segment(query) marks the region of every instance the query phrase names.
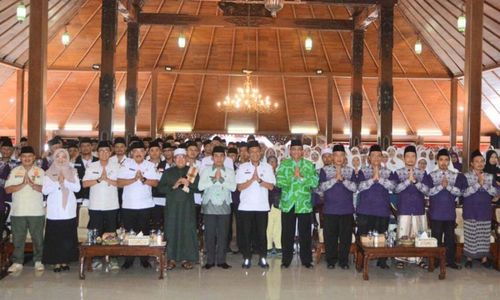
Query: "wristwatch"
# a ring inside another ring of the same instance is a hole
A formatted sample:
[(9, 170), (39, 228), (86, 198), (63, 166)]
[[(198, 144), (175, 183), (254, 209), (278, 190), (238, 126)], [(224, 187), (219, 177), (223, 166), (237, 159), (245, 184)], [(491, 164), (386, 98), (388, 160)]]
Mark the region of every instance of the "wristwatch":
[(96, 180), (97, 183), (101, 183), (101, 180), (99, 179)]
[(144, 184), (145, 183), (147, 179), (143, 177), (141, 180), (142, 183)]
[(263, 180), (259, 178), (257, 181), (260, 185), (263, 181)]

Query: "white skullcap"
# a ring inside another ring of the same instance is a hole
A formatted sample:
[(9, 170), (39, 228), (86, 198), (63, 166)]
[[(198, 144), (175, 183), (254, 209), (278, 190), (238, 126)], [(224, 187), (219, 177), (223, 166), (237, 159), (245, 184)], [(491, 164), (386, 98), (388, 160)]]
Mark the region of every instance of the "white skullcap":
[(332, 148), (328, 147), (326, 148), (325, 148), (321, 150), (321, 154), (322, 156), (326, 154), (331, 154), (333, 153)]
[(174, 153), (174, 157), (178, 155), (186, 155), (187, 152), (186, 151), (184, 148), (178, 148), (176, 149), (175, 149)]

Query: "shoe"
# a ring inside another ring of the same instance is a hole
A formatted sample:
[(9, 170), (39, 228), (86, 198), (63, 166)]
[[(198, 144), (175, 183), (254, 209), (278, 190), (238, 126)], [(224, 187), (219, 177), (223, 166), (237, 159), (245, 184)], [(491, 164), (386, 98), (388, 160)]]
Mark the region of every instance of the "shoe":
[(185, 261), (184, 262), (183, 261), (181, 265), (185, 270), (189, 270), (193, 268), (193, 266), (191, 262)]
[(274, 254), (273, 249), (269, 249), (268, 251), (267, 249), (267, 256), (272, 256)]
[(69, 271), (70, 269), (69, 265), (62, 265), (61, 267), (61, 271)]
[(216, 265), (221, 268), (226, 269), (232, 268), (232, 266), (227, 264), (228, 263), (224, 263), (222, 264), (221, 264)]
[(405, 264), (402, 262), (397, 262), (396, 264), (396, 268), (399, 269), (404, 269)]
[(485, 268), (490, 269), (492, 266), (491, 262), (488, 260), (484, 261), (486, 262), (481, 262), (481, 265)]
[(263, 268), (269, 268), (269, 264), (267, 262), (266, 258), (262, 257), (259, 261), (258, 265)]
[(276, 249), (276, 251), (275, 251), (277, 256), (280, 257), (282, 256), (282, 249)]
[(340, 268), (344, 270), (348, 270), (350, 268), (348, 264), (342, 264), (341, 263)]
[(472, 268), (472, 261), (467, 261), (465, 264), (465, 268), (470, 269)]
[(378, 262), (377, 265), (378, 266), (382, 269), (388, 269), (390, 268), (385, 261), (381, 261), (383, 262)]
[(56, 274), (57, 273), (61, 272), (61, 267), (58, 265), (56, 265), (53, 270)]
[(202, 268), (209, 270), (207, 269), (210, 269), (215, 266), (213, 265), (215, 264), (207, 264), (209, 263), (205, 264), (206, 265)]
[(335, 264), (327, 264), (327, 268), (330, 269), (334, 269), (335, 268)]
[(133, 263), (133, 261), (124, 261), (126, 262), (122, 265), (122, 269), (128, 269), (132, 267)]
[(120, 269), (120, 267), (118, 263), (115, 259), (113, 259), (109, 262), (109, 266), (111, 270), (115, 271)]
[(40, 261), (36, 261), (38, 262), (35, 262), (34, 269), (35, 267), (35, 271), (44, 271), (44, 266)]
[(23, 265), (18, 263), (15, 263), (11, 265), (8, 270), (8, 273), (13, 273), (17, 272), (22, 271), (23, 267)]
[(281, 265), (281, 269), (282, 268), (288, 269), (290, 265), (290, 263), (282, 263)]
[(304, 263), (303, 266), (309, 269), (313, 268), (314, 267), (312, 263)]
[(251, 260), (249, 259), (245, 259), (242, 265), (242, 268), (249, 269), (251, 266)]
[(97, 270), (102, 269), (102, 263), (100, 259), (96, 260), (92, 263), (92, 268), (93, 270)]
[(453, 263), (451, 264), (447, 264), (447, 267), (452, 269), (459, 270), (462, 268), (461, 266), (456, 264), (457, 263)]
[(148, 260), (144, 260), (140, 262), (142, 263), (141, 264), (143, 268), (148, 269), (146, 268), (151, 268), (151, 265)]
[(167, 270), (174, 270), (172, 269), (176, 268), (176, 264), (175, 261), (171, 260), (170, 259), (167, 263)]

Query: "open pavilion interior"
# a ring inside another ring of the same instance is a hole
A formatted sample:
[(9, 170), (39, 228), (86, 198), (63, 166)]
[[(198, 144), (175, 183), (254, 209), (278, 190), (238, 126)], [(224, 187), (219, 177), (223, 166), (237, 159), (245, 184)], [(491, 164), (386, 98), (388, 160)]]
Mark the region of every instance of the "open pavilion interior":
[[(0, 5), (0, 135), (13, 137), (17, 141), (24, 135), (40, 153), (48, 138), (57, 135), (65, 137), (160, 136), (171, 133), (288, 135), (301, 134), (322, 136), (329, 142), (369, 143), (380, 142), (385, 149), (391, 143), (431, 143), (463, 146), (465, 157), (474, 149), (498, 142), (500, 123), (500, 0), (287, 0), (274, 18), (264, 6), (264, 1), (170, 0), (1, 0)], [(8, 277), (0, 282), (0, 299), (80, 298), (136, 299), (140, 297), (161, 297), (213, 299), (229, 297), (277, 299), (281, 298), (330, 297), (377, 299), (382, 294), (410, 299), (453, 297), (457, 298), (498, 299), (500, 292), (498, 272), (475, 269), (450, 272), (444, 282), (417, 268), (402, 270), (373, 270), (372, 280), (366, 284), (355, 270), (331, 273), (321, 266), (311, 270), (294, 269), (285, 275), (275, 261), (266, 274), (255, 268), (246, 273), (237, 267), (227, 272), (218, 271), (211, 273), (198, 269), (192, 272), (174, 271), (161, 283), (141, 270), (123, 274), (90, 274), (85, 282), (79, 281), (75, 271), (65, 275), (45, 274), (40, 278), (26, 271), (18, 278)], [(222, 111), (216, 104), (245, 83), (244, 70), (251, 70), (251, 84), (278, 106), (271, 113)], [(15, 15), (20, 1), (26, 6), (27, 17), (20, 21)], [(466, 16), (467, 26), (464, 33), (457, 29), (457, 20)], [(239, 256), (229, 258), (235, 266), (239, 264)]]

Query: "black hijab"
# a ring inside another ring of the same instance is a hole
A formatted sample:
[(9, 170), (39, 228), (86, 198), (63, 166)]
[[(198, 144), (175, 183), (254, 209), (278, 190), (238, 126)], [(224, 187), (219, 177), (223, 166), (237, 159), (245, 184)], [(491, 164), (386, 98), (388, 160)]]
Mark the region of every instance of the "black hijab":
[(492, 155), (497, 153), (496, 152), (495, 150), (488, 150), (486, 154), (486, 163), (483, 171), (486, 173), (492, 174), (494, 177), (496, 181), (500, 181), (500, 168), (496, 165), (494, 165), (489, 162)]

